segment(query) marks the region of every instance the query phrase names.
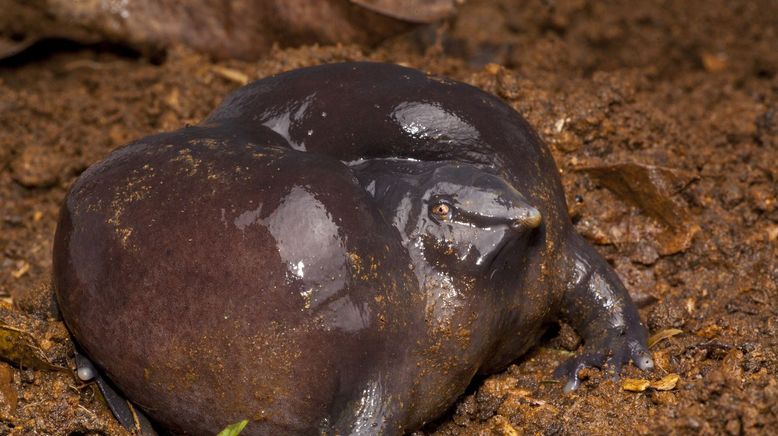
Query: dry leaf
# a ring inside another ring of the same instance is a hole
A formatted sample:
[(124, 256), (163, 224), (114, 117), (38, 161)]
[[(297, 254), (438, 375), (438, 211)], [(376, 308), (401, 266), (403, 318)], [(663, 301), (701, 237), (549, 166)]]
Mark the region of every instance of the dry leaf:
[(457, 2), (454, 0), (349, 0), (353, 3), (382, 14), (402, 20), (414, 23), (430, 23), (453, 15), (456, 11)]
[(640, 379), (623, 379), (622, 386), (623, 390), (634, 392), (643, 392), (649, 387), (650, 383), (648, 380)]
[(228, 80), (232, 81), (241, 85), (244, 85), (248, 83), (250, 79), (247, 75), (237, 70), (216, 65), (218, 66), (212, 66), (212, 70), (218, 75)]
[(661, 341), (668, 338), (672, 337), (684, 332), (678, 329), (671, 328), (669, 329), (662, 330), (650, 336), (648, 340), (648, 344), (649, 348)]
[(692, 238), (700, 229), (691, 216), (685, 203), (677, 194), (699, 177), (695, 174), (677, 169), (630, 162), (625, 163), (603, 164), (577, 168), (576, 170), (584, 172), (599, 180), (601, 184), (613, 192), (623, 200), (636, 206), (665, 226), (667, 231), (657, 236), (659, 254), (668, 255), (684, 251), (690, 246)]
[(678, 374), (672, 373), (667, 375), (661, 379), (657, 381), (650, 383), (650, 387), (656, 390), (662, 391), (666, 391), (671, 390), (675, 388), (680, 378)]
[(22, 367), (38, 369), (54, 370), (61, 369), (48, 361), (34, 339), (32, 335), (24, 331), (4, 324), (0, 324), (0, 359), (4, 360)]

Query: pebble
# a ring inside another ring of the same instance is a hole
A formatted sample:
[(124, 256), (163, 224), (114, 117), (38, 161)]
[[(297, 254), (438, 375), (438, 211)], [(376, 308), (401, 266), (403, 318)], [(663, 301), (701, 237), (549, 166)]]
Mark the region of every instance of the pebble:
[(54, 186), (59, 180), (59, 175), (61, 168), (61, 160), (59, 155), (46, 147), (36, 145), (32, 145), (24, 148), (20, 154), (12, 161), (11, 166), (12, 178), (18, 183), (29, 188), (41, 188)]

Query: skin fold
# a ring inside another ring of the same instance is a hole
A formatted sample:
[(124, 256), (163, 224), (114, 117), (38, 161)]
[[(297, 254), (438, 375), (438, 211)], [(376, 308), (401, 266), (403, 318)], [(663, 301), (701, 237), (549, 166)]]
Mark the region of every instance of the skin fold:
[(54, 283), (64, 320), (87, 357), (125, 396), (165, 428), (187, 434), (214, 434), (232, 422), (250, 419), (244, 434), (402, 434), (438, 417), (463, 393), (473, 377), (504, 369), (534, 345), (550, 323), (563, 318), (584, 337), (584, 352), (557, 368), (569, 391), (578, 385), (578, 369), (608, 364), (617, 373), (630, 359), (642, 369), (653, 366), (646, 344), (647, 333), (628, 294), (612, 268), (572, 229), (557, 171), (549, 150), (522, 117), (500, 99), (473, 87), (391, 64), (343, 63), (300, 69), (254, 82), (232, 93), (202, 124), (144, 138), (122, 147), (89, 169), (74, 183), (63, 205), (54, 245)]

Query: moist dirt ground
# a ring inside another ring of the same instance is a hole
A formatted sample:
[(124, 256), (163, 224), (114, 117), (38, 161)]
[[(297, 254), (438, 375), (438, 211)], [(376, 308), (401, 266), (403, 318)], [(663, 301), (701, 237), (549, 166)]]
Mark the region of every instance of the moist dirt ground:
[(458, 435), (485, 434), (778, 434), (778, 61), (778, 1), (735, 2), (712, 0), (626, 2), (573, 0), (467, 1), (456, 18), (369, 46), (320, 46), (277, 48), (256, 62), (217, 61), (180, 47), (150, 56), (114, 45), (83, 46), (65, 41), (43, 41), (17, 56), (0, 61), (0, 298), (0, 434), (124, 434), (92, 386), (75, 379), (71, 341), (57, 314), (50, 286), (52, 241), (61, 200), (78, 174), (116, 147), (143, 136), (198, 122), (230, 92), (245, 82), (302, 66), (349, 60), (391, 61), (470, 83), (503, 98), (527, 118), (553, 150), (566, 190), (570, 213), (579, 231), (612, 263), (632, 293), (651, 332), (655, 369), (644, 373), (629, 365), (617, 381), (604, 370), (584, 370), (585, 381), (579, 390), (565, 395), (552, 370), (581, 346), (579, 338), (565, 325), (553, 327), (543, 342), (502, 373), (475, 382), (446, 415), (415, 434)]

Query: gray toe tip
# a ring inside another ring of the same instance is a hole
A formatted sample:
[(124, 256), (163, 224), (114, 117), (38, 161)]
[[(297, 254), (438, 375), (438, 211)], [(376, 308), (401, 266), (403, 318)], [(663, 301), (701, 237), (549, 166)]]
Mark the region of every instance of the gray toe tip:
[(579, 387), (580, 383), (577, 379), (570, 379), (565, 385), (563, 389), (564, 394), (565, 393), (569, 393), (575, 390)]
[(84, 366), (77, 369), (77, 377), (82, 381), (86, 382), (92, 380), (96, 375), (94, 368), (90, 366)]
[(654, 364), (653, 360), (649, 354), (645, 354), (636, 359), (635, 362), (636, 366), (642, 370), (649, 370), (654, 368)]

